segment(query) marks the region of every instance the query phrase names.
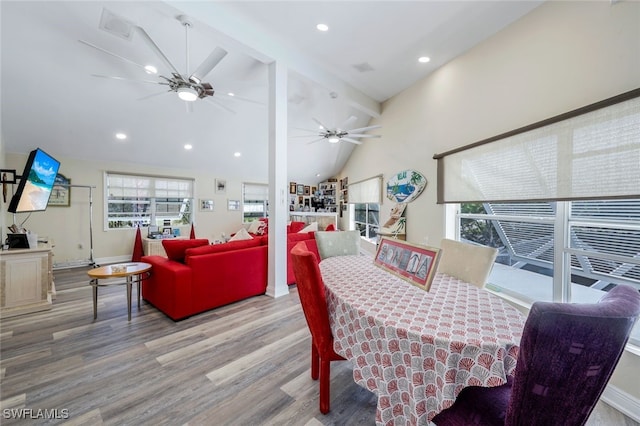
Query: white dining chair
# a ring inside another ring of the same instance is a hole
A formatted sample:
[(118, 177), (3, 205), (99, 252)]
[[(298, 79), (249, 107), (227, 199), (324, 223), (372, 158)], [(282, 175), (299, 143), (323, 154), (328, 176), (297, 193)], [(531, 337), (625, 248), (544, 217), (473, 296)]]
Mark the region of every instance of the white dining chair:
[(497, 249), (485, 246), (466, 243), (448, 239), (441, 240), (441, 252), (437, 272), (443, 273), (452, 276), (481, 288), (485, 286), (498, 253)]

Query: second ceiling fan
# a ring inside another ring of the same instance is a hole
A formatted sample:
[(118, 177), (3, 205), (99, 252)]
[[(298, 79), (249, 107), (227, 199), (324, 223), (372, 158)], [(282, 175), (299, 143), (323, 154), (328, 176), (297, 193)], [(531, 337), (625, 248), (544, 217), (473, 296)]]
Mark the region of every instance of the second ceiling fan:
[[(377, 125), (351, 129), (347, 128), (358, 118), (354, 116), (351, 116), (339, 126), (334, 128), (330, 128), (315, 118), (311, 119), (319, 126), (319, 130), (315, 130), (300, 128), (296, 129), (310, 132), (315, 134), (320, 137), (307, 143), (311, 144), (325, 140), (331, 143), (336, 143), (343, 141), (355, 144), (362, 144), (362, 142), (356, 139), (365, 138), (380, 138), (380, 135), (374, 135), (363, 133), (374, 129), (380, 128), (383, 126)], [(303, 136), (293, 136), (296, 137), (310, 137), (314, 135), (305, 135)]]

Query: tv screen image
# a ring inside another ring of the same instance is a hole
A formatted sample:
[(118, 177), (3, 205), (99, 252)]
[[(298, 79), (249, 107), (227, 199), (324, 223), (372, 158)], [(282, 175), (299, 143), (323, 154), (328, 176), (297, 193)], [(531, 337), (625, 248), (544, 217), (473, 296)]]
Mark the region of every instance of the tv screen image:
[(16, 192), (13, 197), (9, 206), (8, 211), (12, 213), (17, 213), (39, 211), (45, 210), (61, 163), (39, 148), (32, 151), (29, 156), (22, 175)]

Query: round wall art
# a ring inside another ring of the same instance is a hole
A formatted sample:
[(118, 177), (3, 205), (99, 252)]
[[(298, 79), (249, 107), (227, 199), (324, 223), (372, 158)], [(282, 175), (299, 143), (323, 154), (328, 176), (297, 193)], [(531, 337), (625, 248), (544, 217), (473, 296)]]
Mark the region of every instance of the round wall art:
[(406, 170), (398, 173), (393, 176), (387, 181), (386, 188), (387, 197), (391, 200), (400, 203), (409, 203), (419, 196), (427, 185), (427, 180), (423, 174), (413, 170)]

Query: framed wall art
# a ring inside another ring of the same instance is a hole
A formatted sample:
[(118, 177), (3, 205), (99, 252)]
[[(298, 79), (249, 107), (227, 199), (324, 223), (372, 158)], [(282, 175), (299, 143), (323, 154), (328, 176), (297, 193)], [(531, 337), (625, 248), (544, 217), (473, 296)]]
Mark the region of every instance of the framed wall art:
[(207, 211), (211, 212), (214, 211), (214, 200), (208, 199), (200, 199), (200, 211)]
[(228, 210), (231, 211), (239, 211), (240, 209), (240, 200), (228, 200)]
[(70, 207), (70, 179), (68, 179), (63, 175), (58, 173), (55, 178), (50, 197), (48, 202), (48, 206), (65, 207)]
[(440, 249), (436, 248), (408, 243), (400, 240), (383, 237), (380, 240), (374, 261), (374, 264), (421, 288), (426, 291), (429, 291), (438, 263), (440, 255)]
[(219, 179), (215, 179), (215, 189), (216, 193), (225, 193), (226, 191), (226, 180)]

